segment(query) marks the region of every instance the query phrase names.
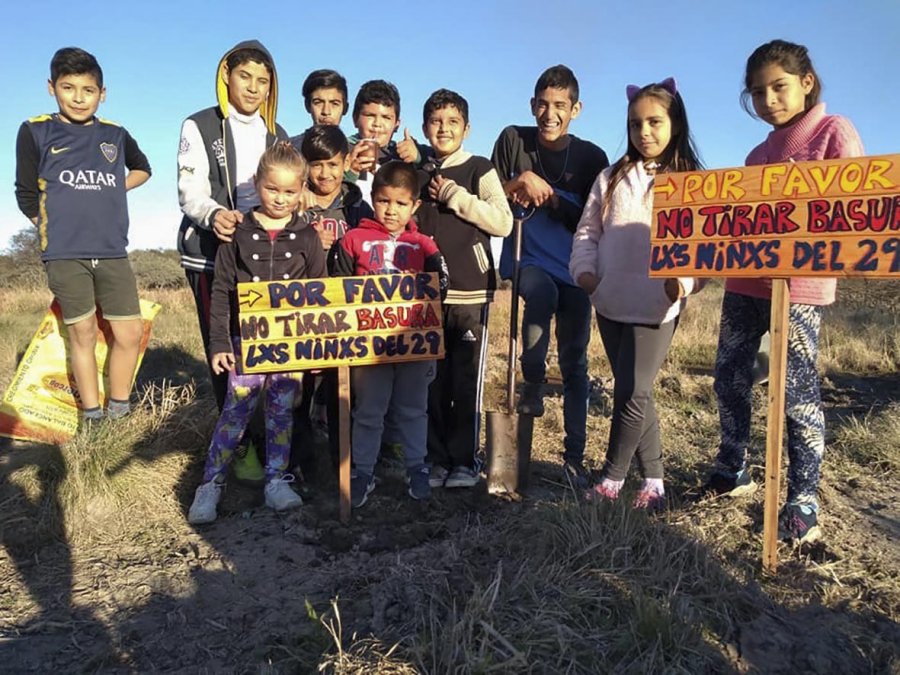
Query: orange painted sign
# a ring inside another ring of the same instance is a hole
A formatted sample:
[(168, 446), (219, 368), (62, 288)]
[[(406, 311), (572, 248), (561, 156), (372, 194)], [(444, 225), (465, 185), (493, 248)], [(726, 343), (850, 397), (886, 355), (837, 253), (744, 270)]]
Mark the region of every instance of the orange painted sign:
[(238, 284), (239, 318), (241, 337), (241, 366), (244, 373), (299, 371), (328, 367), (437, 359), (444, 357), (441, 303), (437, 274), (417, 273), (245, 283)]
[(696, 276), (703, 277), (737, 277), (862, 276), (888, 278), (900, 278), (900, 154), (810, 162), (788, 163), (658, 175), (655, 182), (650, 277)]

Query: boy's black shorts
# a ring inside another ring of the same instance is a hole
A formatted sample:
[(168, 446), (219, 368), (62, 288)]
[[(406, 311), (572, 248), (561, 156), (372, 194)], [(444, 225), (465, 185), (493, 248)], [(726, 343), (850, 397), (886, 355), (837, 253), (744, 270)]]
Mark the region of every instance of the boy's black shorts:
[(99, 305), (105, 319), (112, 321), (136, 319), (141, 317), (135, 277), (128, 258), (52, 260), (44, 262), (50, 289), (60, 304), (64, 323), (69, 326), (92, 316)]

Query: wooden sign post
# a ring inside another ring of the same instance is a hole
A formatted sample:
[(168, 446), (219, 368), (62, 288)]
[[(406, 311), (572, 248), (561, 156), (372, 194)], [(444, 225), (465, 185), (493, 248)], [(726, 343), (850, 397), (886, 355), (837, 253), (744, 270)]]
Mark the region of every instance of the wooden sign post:
[(651, 277), (748, 277), (772, 279), (771, 318), (771, 344), (767, 430), (763, 566), (773, 572), (777, 565), (777, 523), (784, 422), (790, 277), (849, 277), (900, 278), (900, 154), (813, 162), (777, 164), (707, 171), (657, 175), (655, 184), (650, 269)]
[(241, 338), (241, 373), (259, 373), (315, 370), (338, 367), (340, 456), (339, 469), (340, 517), (345, 524), (350, 519), (350, 396), (349, 367), (444, 358), (444, 348), (439, 283), (436, 274), (418, 273), (244, 283), (238, 285), (239, 319)]

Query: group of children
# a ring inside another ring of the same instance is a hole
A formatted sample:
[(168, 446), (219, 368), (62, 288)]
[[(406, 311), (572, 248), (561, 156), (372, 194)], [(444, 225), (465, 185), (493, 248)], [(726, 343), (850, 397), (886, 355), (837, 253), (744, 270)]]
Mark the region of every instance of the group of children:
[[(395, 86), (379, 79), (363, 84), (352, 106), (355, 134), (347, 138), (338, 126), (350, 107), (346, 80), (332, 69), (311, 72), (301, 91), (314, 126), (291, 139), (276, 122), (277, 75), (270, 53), (257, 40), (237, 44), (222, 57), (216, 75), (217, 104), (188, 117), (182, 126), (178, 155), (178, 193), (183, 215), (177, 246), (196, 305), (219, 416), (188, 520), (194, 524), (214, 521), (228, 463), (236, 456), (245, 475), (262, 472), (266, 504), (279, 512), (302, 504), (291, 483), (293, 429), (309, 412), (300, 373), (241, 374), (235, 288), (238, 282), (429, 271), (440, 277), (446, 359), (353, 367), (351, 505), (361, 508), (375, 485), (374, 468), (382, 444), (402, 448), (411, 497), (426, 500), (434, 487), (472, 487), (479, 481), (478, 447), (489, 308), (496, 284), (490, 237), (505, 237), (499, 275), (509, 278), (512, 268), (512, 205), (526, 210), (518, 290), (523, 299), (520, 414), (541, 416), (551, 321), (554, 317), (563, 391), (565, 479), (592, 499), (617, 500), (635, 454), (643, 477), (633, 506), (655, 510), (665, 505), (661, 437), (652, 388), (689, 295), (702, 289), (703, 279), (649, 279), (652, 190), (656, 174), (701, 169), (690, 133), (684, 101), (674, 78), (627, 88), (627, 152), (611, 166), (601, 148), (568, 132), (581, 110), (578, 82), (567, 66), (550, 67), (538, 78), (531, 103), (534, 126), (509, 126), (500, 133), (490, 160), (472, 155), (461, 147), (470, 130), (467, 100), (455, 92), (439, 89), (424, 104), (422, 129), (427, 147), (405, 131), (399, 142), (400, 98)], [(52, 57), (49, 87), (60, 111), (25, 121), (17, 139), (16, 193), (21, 210), (40, 228), (42, 259), (70, 335), (70, 359), (87, 421), (127, 415), (141, 327), (135, 282), (128, 260), (125, 191), (149, 179), (149, 163), (125, 130), (94, 115), (105, 94), (100, 67), (90, 53), (67, 47)], [(746, 63), (744, 109), (774, 127), (766, 140), (749, 154), (747, 164), (829, 159), (863, 154), (860, 139), (846, 118), (825, 114), (820, 81), (805, 47), (776, 39), (757, 48)], [(789, 490), (779, 521), (782, 538), (805, 542), (819, 536), (817, 490), (824, 443), (824, 426), (816, 364), (822, 307), (834, 301), (835, 280), (792, 280), (787, 383)], [(722, 439), (704, 494), (739, 496), (756, 488), (746, 466), (754, 357), (769, 321), (770, 283), (758, 279), (726, 282), (715, 377)], [(587, 353), (593, 309), (614, 377), (614, 402), (605, 463), (597, 481), (584, 467), (588, 386)], [(102, 411), (97, 391), (95, 304), (112, 326), (108, 409)], [(330, 441), (337, 443), (335, 374), (326, 370), (319, 376), (317, 401), (327, 409)], [(264, 441), (250, 422), (265, 392)], [(254, 446), (265, 443), (265, 467), (259, 467)]]

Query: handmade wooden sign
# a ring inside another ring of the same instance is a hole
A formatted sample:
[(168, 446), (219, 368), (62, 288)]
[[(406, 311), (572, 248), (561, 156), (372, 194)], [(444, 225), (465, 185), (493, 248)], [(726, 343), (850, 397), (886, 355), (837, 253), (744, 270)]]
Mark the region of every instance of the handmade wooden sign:
[(699, 277), (838, 277), (843, 276), (900, 277), (900, 155), (765, 165), (707, 171), (657, 175), (654, 191), (650, 277), (692, 276)]
[(429, 273), (417, 273), (246, 283), (238, 284), (239, 318), (241, 342), (241, 366), (244, 373), (258, 373), (317, 369), (330, 367), (443, 358), (444, 352), (440, 297), (437, 276)]
[(812, 162), (786, 163), (707, 171), (664, 174), (656, 176), (651, 241), (650, 277), (747, 277), (772, 279), (765, 491), (763, 527), (763, 568), (773, 572), (777, 566), (777, 525), (784, 423), (789, 305), (788, 278), (857, 276), (900, 278), (900, 154)]

